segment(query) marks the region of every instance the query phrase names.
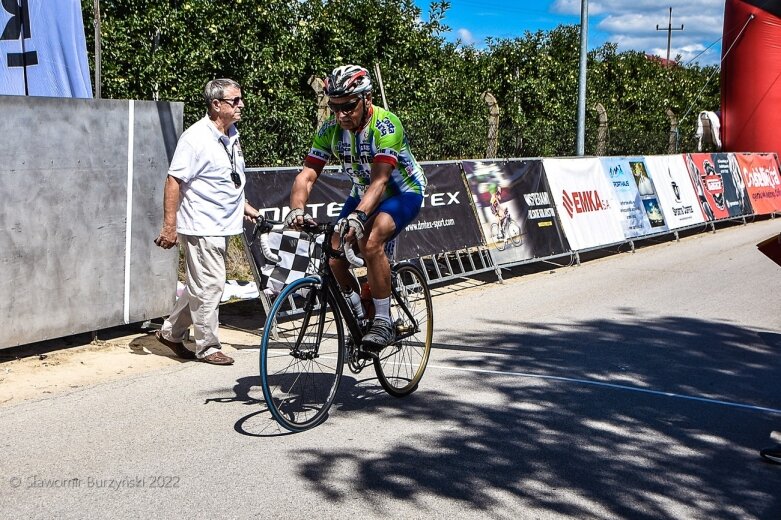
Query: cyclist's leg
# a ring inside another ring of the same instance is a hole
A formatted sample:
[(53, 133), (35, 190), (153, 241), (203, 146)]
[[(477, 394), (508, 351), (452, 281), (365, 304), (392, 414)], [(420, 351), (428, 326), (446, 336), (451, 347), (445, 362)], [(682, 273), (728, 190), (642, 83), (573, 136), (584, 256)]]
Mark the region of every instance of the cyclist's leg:
[(367, 222), (366, 231), (360, 245), (367, 267), (367, 274), (372, 293), (375, 298), (387, 298), (390, 294), (390, 265), (384, 249), (385, 243), (394, 236), (395, 224), (391, 216), (385, 212), (379, 211)]
[[(339, 285), (343, 292), (350, 292), (349, 289), (356, 292), (360, 293), (360, 287), (356, 279), (349, 271), (349, 264), (345, 259), (333, 258), (329, 260), (331, 269)], [(355, 210), (360, 200), (354, 197), (348, 197), (344, 204), (340, 213), (338, 219), (344, 218)], [(332, 242), (331, 247), (338, 250), (340, 238), (336, 232), (332, 236)]]
[(506, 220), (507, 212), (504, 208), (500, 208), (499, 212), (497, 214), (497, 218), (499, 233), (500, 238), (504, 239), (506, 235)]
[(386, 298), (390, 296), (390, 265), (384, 249), (387, 242), (395, 238), (419, 213), (423, 198), (421, 194), (411, 193), (402, 193), (382, 201), (367, 223), (366, 233), (361, 243), (361, 247), (367, 261), (368, 275), (373, 297)]
[(366, 233), (361, 243), (361, 247), (367, 264), (367, 273), (375, 307), (375, 320), (369, 333), (364, 339), (364, 346), (368, 346), (374, 350), (384, 347), (393, 342), (394, 336), (390, 314), (390, 265), (384, 250), (385, 244), (397, 235), (416, 217), (422, 202), (422, 195), (411, 193), (403, 193), (382, 201), (377, 209), (367, 223)]

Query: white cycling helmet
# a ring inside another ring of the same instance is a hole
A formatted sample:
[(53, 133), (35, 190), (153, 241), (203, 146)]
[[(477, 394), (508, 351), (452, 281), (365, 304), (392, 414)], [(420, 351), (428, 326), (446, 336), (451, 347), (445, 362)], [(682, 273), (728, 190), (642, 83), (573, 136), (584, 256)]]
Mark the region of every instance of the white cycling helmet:
[(364, 68), (356, 65), (345, 65), (336, 68), (326, 77), (323, 90), (325, 95), (329, 97), (342, 97), (352, 95), (358, 95), (363, 96), (367, 93), (371, 93), (372, 87), (371, 78), (368, 71)]

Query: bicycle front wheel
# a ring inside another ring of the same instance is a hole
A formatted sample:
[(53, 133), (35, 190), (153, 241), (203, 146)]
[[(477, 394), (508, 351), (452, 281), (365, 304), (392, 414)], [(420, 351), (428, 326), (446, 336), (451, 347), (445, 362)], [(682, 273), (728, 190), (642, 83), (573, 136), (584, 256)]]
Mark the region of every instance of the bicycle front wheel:
[(429, 357), (433, 332), (433, 312), (430, 292), (422, 271), (411, 263), (403, 263), (393, 267), (392, 276), (391, 317), (394, 322), (397, 338), (396, 343), (383, 350), (374, 362), (375, 369), (380, 383), (387, 392), (396, 397), (406, 396), (415, 390), (424, 373)]
[(514, 246), (519, 246), (523, 243), (523, 238), (520, 229), (518, 225), (514, 220), (509, 227), (509, 231), (512, 242)]
[(260, 351), (260, 366), (261, 384), (265, 400), (272, 415), (280, 425), (293, 432), (299, 432), (316, 426), (326, 418), (329, 409), (334, 400), (342, 373), (345, 339), (341, 317), (332, 296), (319, 279), (310, 277), (297, 280), (286, 287), (277, 298), (272, 306), (265, 324)]
[(504, 250), (504, 239), (500, 237), (500, 226), (496, 223), (491, 223), (491, 236), (498, 250)]

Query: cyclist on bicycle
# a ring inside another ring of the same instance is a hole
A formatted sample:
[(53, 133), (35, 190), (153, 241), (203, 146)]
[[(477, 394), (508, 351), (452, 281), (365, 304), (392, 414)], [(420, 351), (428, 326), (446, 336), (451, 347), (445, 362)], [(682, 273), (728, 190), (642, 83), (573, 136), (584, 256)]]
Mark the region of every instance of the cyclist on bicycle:
[(489, 192), (491, 193), (490, 202), (490, 209), (496, 219), (498, 226), (498, 239), (504, 239), (504, 229), (507, 213), (507, 212), (501, 204), (502, 198), (502, 194), (501, 187), (495, 184), (489, 185)]
[[(372, 82), (367, 69), (354, 65), (345, 65), (335, 69), (324, 81), (324, 94), (329, 97), (328, 105), (333, 114), (317, 131), (311, 148), (293, 184), (290, 197), (290, 212), (286, 218), (286, 224), (297, 229), (312, 218), (304, 211), (313, 186), (328, 161), (333, 157), (341, 163), (343, 172), (351, 178), (352, 189), (341, 210), (338, 222), (339, 236), (334, 236), (332, 247), (338, 249), (340, 237), (347, 243), (357, 242), (365, 260), (376, 314), (369, 331), (363, 338), (363, 349), (377, 352), (395, 341), (395, 331), (390, 315), (391, 275), (389, 261), (385, 253), (385, 244), (394, 238), (415, 218), (421, 207), (427, 180), (411, 152), (401, 123), (396, 115), (372, 103)], [(331, 259), (331, 267), (341, 288), (354, 307), (359, 304), (358, 286), (349, 272), (348, 262), (343, 258)]]

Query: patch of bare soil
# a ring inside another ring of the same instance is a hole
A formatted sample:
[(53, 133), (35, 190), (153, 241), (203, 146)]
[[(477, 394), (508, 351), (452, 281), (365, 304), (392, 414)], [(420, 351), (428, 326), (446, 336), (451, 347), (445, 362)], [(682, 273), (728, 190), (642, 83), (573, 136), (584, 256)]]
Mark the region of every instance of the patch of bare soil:
[[(0, 406), (14, 405), (27, 400), (40, 399), (109, 381), (125, 378), (185, 362), (175, 356), (170, 350), (155, 339), (153, 330), (132, 332), (121, 329), (118, 331), (101, 331), (97, 337), (106, 339), (93, 339), (91, 335), (85, 334), (22, 347), (0, 350)], [(235, 349), (259, 347), (258, 330), (262, 324), (258, 322), (257, 308), (254, 303), (242, 303), (237, 305), (231, 304), (221, 306), (221, 327), (218, 335), (228, 356)]]

